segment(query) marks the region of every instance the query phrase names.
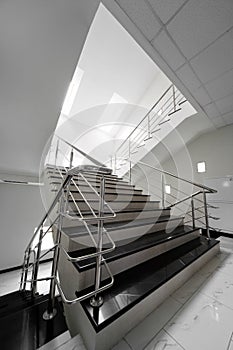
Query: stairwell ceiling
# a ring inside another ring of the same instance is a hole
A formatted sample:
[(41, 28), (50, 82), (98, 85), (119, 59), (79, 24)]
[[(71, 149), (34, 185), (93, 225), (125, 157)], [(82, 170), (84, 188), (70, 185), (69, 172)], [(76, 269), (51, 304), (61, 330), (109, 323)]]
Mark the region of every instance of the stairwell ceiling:
[[(217, 128), (233, 123), (233, 0), (227, 0), (146, 0), (115, 0), (124, 12), (125, 18), (118, 10), (116, 12), (132, 35), (184, 94), (199, 112), (199, 116), (207, 116), (212, 124)], [(129, 17), (134, 24), (133, 27), (128, 21)]]
[(0, 2), (0, 50), (1, 54), (0, 65), (0, 116), (1, 120), (0, 139), (0, 171), (14, 173), (37, 174), (42, 152), (46, 142), (55, 128), (66, 92), (73, 73), (90, 25), (100, 1), (90, 0), (81, 1), (73, 0), (44, 0), (40, 1), (34, 0), (5, 0)]

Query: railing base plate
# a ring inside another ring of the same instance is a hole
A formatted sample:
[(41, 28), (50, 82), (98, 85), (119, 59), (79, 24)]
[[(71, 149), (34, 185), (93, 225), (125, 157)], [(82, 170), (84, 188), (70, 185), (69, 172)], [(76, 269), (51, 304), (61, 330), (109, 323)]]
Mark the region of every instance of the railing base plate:
[(52, 319), (56, 316), (57, 312), (58, 311), (54, 308), (52, 312), (49, 312), (47, 309), (43, 314), (43, 319), (47, 321)]

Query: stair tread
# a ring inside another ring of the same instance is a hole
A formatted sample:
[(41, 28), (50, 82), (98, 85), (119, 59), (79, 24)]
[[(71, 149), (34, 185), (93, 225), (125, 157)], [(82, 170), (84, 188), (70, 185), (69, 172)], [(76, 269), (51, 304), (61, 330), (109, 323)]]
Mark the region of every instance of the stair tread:
[[(169, 215), (163, 214), (164, 210), (161, 209), (155, 209), (155, 211), (161, 211), (161, 215), (154, 218), (154, 217), (142, 219), (134, 220), (120, 221), (108, 222), (104, 223), (104, 228), (108, 230), (109, 231), (128, 228), (142, 226), (159, 222), (164, 221), (163, 218), (166, 220), (169, 218), (177, 218), (179, 217), (170, 216), (170, 214)], [(63, 228), (63, 232), (68, 235), (70, 235), (76, 233), (82, 233), (83, 231), (83, 226), (78, 226), (74, 227), (65, 227)], [(165, 209), (165, 211), (167, 211), (170, 213), (170, 209)], [(97, 226), (97, 224), (92, 224), (92, 226)]]
[[(204, 236), (193, 240), (178, 247), (131, 268), (114, 276), (115, 283), (110, 289), (103, 292), (102, 295), (104, 302), (102, 306), (94, 310), (90, 305), (90, 300), (88, 299), (81, 302), (81, 304), (96, 332), (98, 332), (105, 327), (118, 318), (161, 286), (212, 248), (220, 243), (212, 238), (209, 242)], [(76, 292), (77, 295), (85, 293), (92, 288), (89, 288), (84, 291)]]
[[(138, 252), (152, 247), (166, 242), (181, 236), (186, 235), (197, 230), (187, 226), (183, 226), (174, 229), (171, 233), (168, 233), (164, 230), (151, 232), (138, 237), (133, 240), (129, 238), (116, 242), (116, 247), (114, 251), (104, 255), (105, 261), (110, 262)], [(74, 266), (81, 272), (95, 267), (96, 262), (95, 258), (90, 258), (74, 263)], [(72, 257), (77, 257), (95, 252), (95, 247), (89, 247), (81, 250), (69, 252)]]

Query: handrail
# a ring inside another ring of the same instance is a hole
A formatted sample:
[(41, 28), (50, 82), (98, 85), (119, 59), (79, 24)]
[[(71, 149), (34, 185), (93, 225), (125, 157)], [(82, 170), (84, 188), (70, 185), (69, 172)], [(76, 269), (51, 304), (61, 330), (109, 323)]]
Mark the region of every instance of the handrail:
[(62, 185), (56, 195), (52, 203), (41, 221), (37, 228), (37, 229), (33, 235), (26, 249), (27, 252), (39, 231), (41, 227), (46, 220), (47, 219), (60, 198), (61, 194), (63, 190), (66, 186), (70, 180), (72, 176), (73, 175), (67, 174), (62, 184)]
[(172, 83), (169, 87), (156, 102), (146, 114), (144, 117), (132, 131), (125, 140), (117, 149), (115, 153), (116, 154), (119, 150), (127, 141), (135, 131), (142, 123), (148, 116), (151, 112), (159, 103), (168, 92), (171, 88), (173, 86)]
[(90, 160), (92, 162), (98, 166), (103, 168), (107, 168), (106, 165), (105, 165), (89, 155), (80, 149), (70, 143), (61, 137), (57, 135), (54, 135), (63, 142), (70, 146), (71, 148), (75, 150), (81, 154), (86, 158)]
[(155, 167), (143, 162), (139, 161), (137, 163), (144, 165), (153, 169), (159, 172), (170, 176), (179, 180), (181, 180), (194, 186), (203, 189), (201, 190), (205, 190), (211, 193), (217, 193), (217, 190), (214, 189), (203, 185), (195, 182), (193, 182), (184, 178), (178, 176), (169, 172)]

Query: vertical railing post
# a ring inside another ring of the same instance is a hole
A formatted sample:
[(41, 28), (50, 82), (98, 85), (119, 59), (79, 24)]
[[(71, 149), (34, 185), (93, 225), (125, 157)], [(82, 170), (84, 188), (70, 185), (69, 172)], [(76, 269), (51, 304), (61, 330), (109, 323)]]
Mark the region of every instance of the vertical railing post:
[(164, 174), (161, 174), (161, 179), (162, 193), (162, 207), (164, 210), (165, 206), (165, 181)]
[(57, 141), (55, 155), (55, 160), (54, 165), (55, 163), (55, 167), (56, 169), (57, 161), (59, 147), (59, 138)]
[(173, 85), (172, 87), (173, 101), (174, 113), (176, 110), (176, 101), (175, 90), (175, 86)]
[(31, 248), (27, 249), (29, 250), (26, 250), (24, 257), (24, 261), (22, 271), (20, 286), (20, 290), (24, 290), (26, 289), (26, 285), (27, 281), (28, 271), (30, 260)]
[(70, 155), (70, 160), (69, 169), (73, 168), (72, 167), (74, 152), (72, 147)]
[(147, 125), (148, 139), (152, 138), (151, 137), (151, 131), (150, 118), (150, 114), (148, 114), (147, 121)]
[[(103, 237), (103, 228), (104, 220), (99, 218), (103, 217), (104, 213), (104, 206), (105, 186), (105, 178), (103, 177), (101, 178), (100, 189), (100, 197), (99, 210), (98, 231), (98, 240), (96, 249), (99, 254), (96, 259), (95, 281), (95, 291), (99, 290), (101, 279), (101, 272), (102, 256), (101, 251), (102, 253)], [(97, 292), (94, 297), (91, 298), (90, 303), (92, 307), (98, 307), (102, 305), (103, 303), (103, 299)]]
[(207, 236), (208, 240), (210, 240), (210, 236), (209, 223), (209, 219), (207, 205), (206, 192), (203, 188), (203, 200), (204, 206), (205, 218), (206, 228)]
[(60, 248), (61, 234), (62, 222), (63, 218), (62, 214), (64, 210), (64, 192), (61, 196), (59, 207), (59, 211), (60, 215), (59, 215), (57, 227), (56, 238), (54, 244), (55, 244), (53, 260), (52, 267), (51, 277), (52, 277), (50, 285), (49, 297), (47, 310), (44, 312), (43, 317), (44, 320), (50, 320), (54, 318), (57, 313), (57, 311), (55, 308), (55, 293), (56, 287), (55, 278), (57, 274), (59, 258)]
[(130, 159), (129, 164), (129, 183), (132, 184), (132, 163)]
[(43, 229), (43, 225), (40, 230), (39, 238), (37, 246), (37, 251), (35, 264), (33, 270), (32, 279), (31, 288), (33, 297), (35, 295), (37, 291), (37, 282), (39, 267), (41, 251), (43, 235), (44, 234)]
[(194, 230), (195, 228), (195, 210), (194, 203), (194, 199), (192, 196), (191, 200), (191, 204), (192, 216), (192, 224)]

